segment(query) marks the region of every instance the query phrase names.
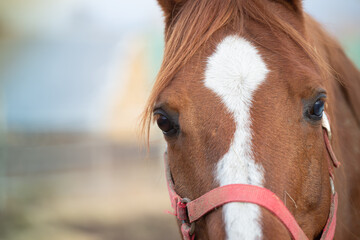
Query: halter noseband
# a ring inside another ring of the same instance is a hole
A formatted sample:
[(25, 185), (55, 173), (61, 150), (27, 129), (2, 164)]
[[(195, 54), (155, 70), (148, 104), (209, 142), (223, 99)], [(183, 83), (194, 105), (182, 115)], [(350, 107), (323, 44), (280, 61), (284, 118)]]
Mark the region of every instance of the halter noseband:
[[(182, 198), (175, 192), (174, 185), (171, 175), (167, 157), (167, 153), (164, 154), (167, 184), (172, 207), (174, 211), (174, 215), (182, 222), (181, 227), (182, 236), (184, 240), (194, 240), (195, 221), (214, 209), (227, 203), (234, 202), (244, 202), (256, 204), (267, 209), (275, 215), (283, 224), (286, 227), (293, 239), (298, 240), (307, 240), (307, 237), (296, 221), (294, 217), (279, 198), (272, 192), (265, 188), (253, 185), (243, 184), (231, 184), (218, 187), (208, 192), (196, 199), (192, 201), (186, 198)], [(334, 181), (333, 166), (339, 167), (340, 163), (337, 159), (330, 144), (331, 134), (330, 125), (326, 114), (324, 113), (322, 122), (324, 142), (328, 153), (327, 158), (330, 179), (331, 191), (331, 204), (328, 219), (322, 233), (321, 240), (330, 240), (334, 238), (336, 223), (336, 215), (338, 203), (338, 196), (335, 190)]]

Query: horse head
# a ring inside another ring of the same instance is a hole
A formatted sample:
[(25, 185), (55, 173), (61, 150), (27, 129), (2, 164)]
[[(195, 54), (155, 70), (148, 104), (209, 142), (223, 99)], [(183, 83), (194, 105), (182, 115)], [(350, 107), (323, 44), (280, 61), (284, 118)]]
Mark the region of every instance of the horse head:
[[(324, 126), (328, 130), (334, 119), (336, 88), (339, 84), (326, 57), (326, 48), (320, 44), (325, 34), (317, 24), (302, 11), (301, 1), (281, 1), (257, 0), (251, 1), (229, 0), (158, 0), (165, 17), (165, 50), (163, 62), (144, 114), (144, 127), (149, 125), (152, 117), (162, 132), (167, 143), (167, 161), (174, 189), (178, 195), (193, 200), (218, 187), (233, 184), (244, 184), (258, 186), (270, 190), (282, 201), (306, 235), (312, 239), (320, 237), (328, 219), (331, 206), (332, 184), (329, 177), (328, 152), (324, 143)], [(200, 239), (289, 239), (289, 232), (274, 214), (258, 205), (244, 202), (230, 202), (214, 209), (196, 221), (195, 235)]]

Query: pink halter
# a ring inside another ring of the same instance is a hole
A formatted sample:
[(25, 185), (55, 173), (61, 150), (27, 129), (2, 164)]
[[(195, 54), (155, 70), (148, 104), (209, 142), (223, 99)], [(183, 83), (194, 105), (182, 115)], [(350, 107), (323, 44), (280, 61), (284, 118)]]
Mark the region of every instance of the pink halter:
[[(241, 184), (232, 184), (219, 187), (212, 190), (192, 201), (186, 198), (182, 198), (175, 192), (167, 158), (167, 152), (164, 156), (165, 162), (165, 167), (168, 189), (173, 210), (178, 219), (182, 222), (181, 229), (184, 240), (193, 240), (195, 237), (194, 231), (195, 227), (195, 221), (214, 209), (227, 203), (234, 202), (242, 202), (253, 203), (265, 208), (274, 214), (284, 225), (287, 228), (293, 239), (298, 240), (303, 240), (308, 239), (303, 231), (298, 224), (293, 216), (280, 199), (274, 193), (267, 189), (253, 185)], [(336, 223), (336, 215), (338, 203), (338, 197), (334, 187), (334, 181), (333, 166), (337, 167), (341, 165), (337, 159), (330, 144), (329, 139), (331, 133), (329, 126), (324, 126), (323, 133), (325, 144), (328, 154), (327, 156), (331, 188), (331, 204), (330, 211), (326, 225), (323, 230), (321, 240), (330, 240), (334, 238)], [(324, 114), (325, 117), (328, 125), (326, 114)]]

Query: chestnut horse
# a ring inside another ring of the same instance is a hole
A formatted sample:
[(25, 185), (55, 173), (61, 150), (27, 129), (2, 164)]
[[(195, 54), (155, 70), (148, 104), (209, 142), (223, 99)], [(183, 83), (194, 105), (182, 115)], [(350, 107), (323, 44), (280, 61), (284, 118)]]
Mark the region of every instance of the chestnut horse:
[[(171, 175), (170, 191), (174, 190), (179, 196), (194, 200), (214, 189), (229, 186), (251, 186), (271, 191), (286, 208), (308, 239), (320, 239), (328, 220), (333, 215), (335, 190), (338, 197), (338, 209), (330, 221), (336, 222), (335, 239), (360, 239), (360, 73), (346, 56), (338, 43), (334, 40), (310, 17), (303, 10), (301, 0), (158, 0), (165, 17), (165, 49), (163, 63), (143, 115), (143, 129), (148, 133), (152, 119), (157, 122), (167, 143), (166, 163)], [(292, 236), (276, 214), (261, 205), (244, 201), (219, 204), (195, 220), (195, 232), (190, 232), (188, 238), (207, 239), (288, 239)], [(328, 162), (333, 152), (341, 163), (339, 168), (334, 169), (334, 177), (328, 178), (332, 171)], [(181, 219), (178, 212), (179, 226), (189, 222), (187, 218)], [(331, 151), (325, 143), (330, 139)], [(323, 126), (329, 132), (324, 134)]]

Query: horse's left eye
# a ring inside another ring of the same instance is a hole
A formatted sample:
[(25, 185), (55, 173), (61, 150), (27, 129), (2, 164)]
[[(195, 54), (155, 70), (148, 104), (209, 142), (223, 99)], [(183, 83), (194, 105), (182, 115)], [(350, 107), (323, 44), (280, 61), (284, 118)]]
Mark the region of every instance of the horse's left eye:
[(320, 100), (317, 100), (314, 104), (310, 113), (311, 118), (315, 120), (317, 120), (321, 119), (323, 114), (324, 108), (324, 101), (322, 99), (318, 99)]

